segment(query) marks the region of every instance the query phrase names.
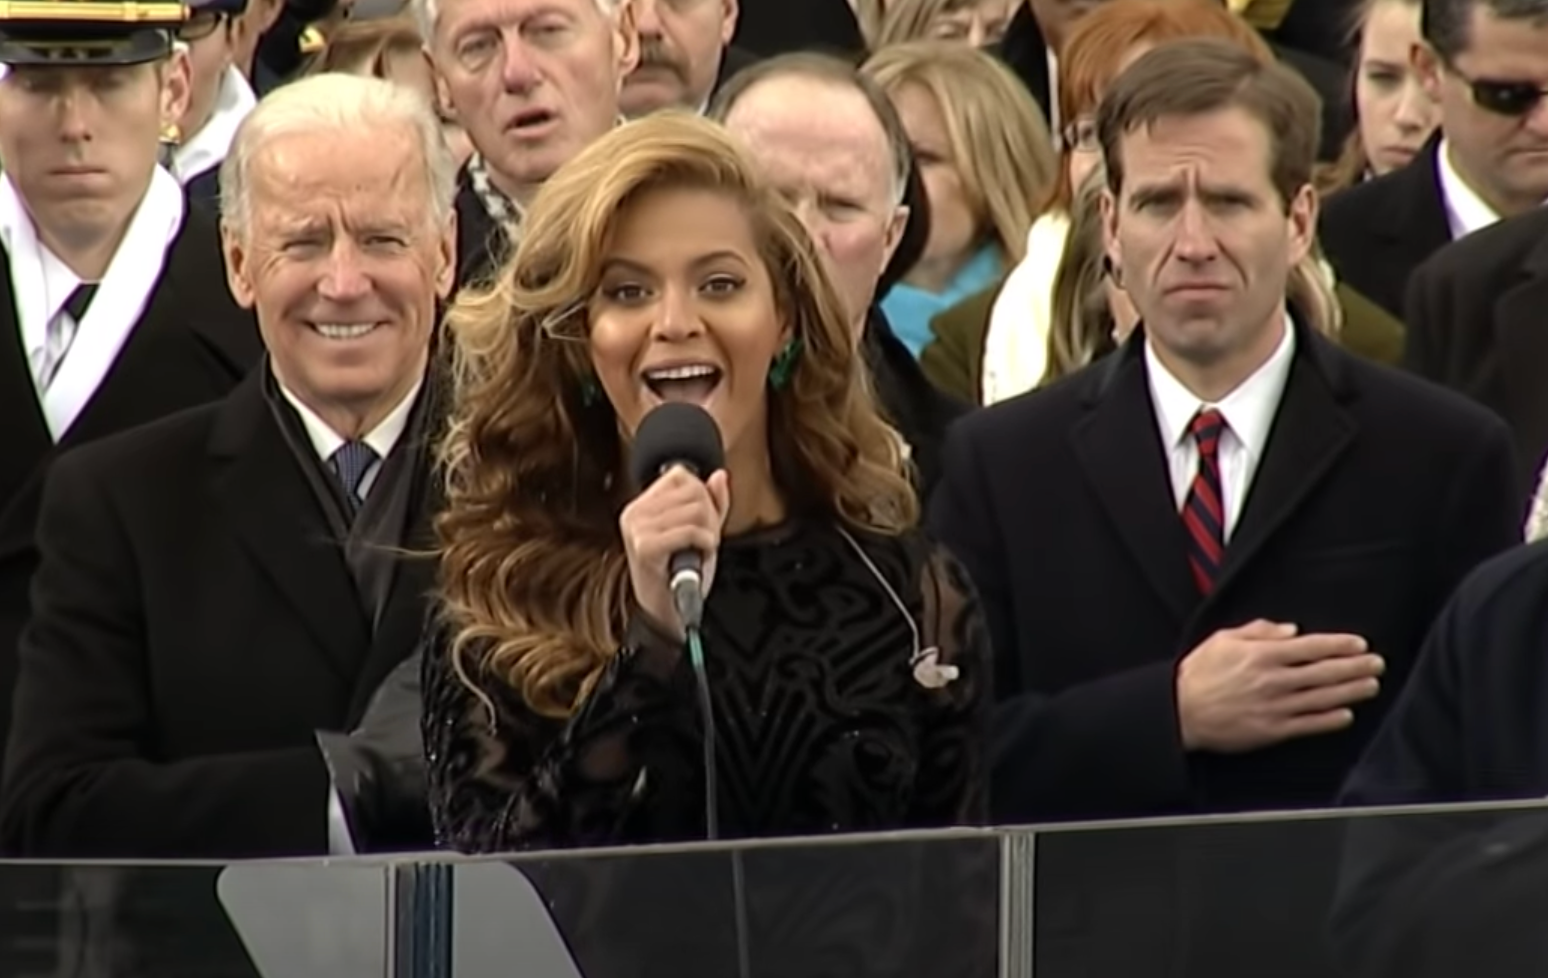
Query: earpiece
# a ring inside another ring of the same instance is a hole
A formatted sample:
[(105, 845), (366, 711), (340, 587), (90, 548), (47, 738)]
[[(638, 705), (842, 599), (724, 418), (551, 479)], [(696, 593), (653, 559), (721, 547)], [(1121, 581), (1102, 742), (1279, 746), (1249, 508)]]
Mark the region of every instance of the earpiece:
[(908, 663), (916, 681), (925, 689), (940, 689), (960, 677), (959, 666), (939, 664), (940, 650), (934, 646), (923, 648), (922, 637), (918, 624), (890, 583), (881, 573), (869, 556), (851, 534), (841, 526), (837, 530), (855, 551), (869, 571), (881, 586), (908, 625), (912, 638), (912, 651)]

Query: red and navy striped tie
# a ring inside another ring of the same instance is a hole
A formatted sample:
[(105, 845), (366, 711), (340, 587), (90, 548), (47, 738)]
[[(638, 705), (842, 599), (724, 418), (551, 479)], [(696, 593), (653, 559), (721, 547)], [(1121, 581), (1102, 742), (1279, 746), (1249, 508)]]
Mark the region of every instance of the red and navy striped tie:
[(1198, 448), (1199, 464), (1182, 509), (1183, 521), (1189, 537), (1189, 564), (1200, 592), (1207, 595), (1212, 591), (1223, 559), (1225, 542), (1223, 497), (1219, 461), (1219, 442), (1226, 425), (1223, 417), (1217, 409), (1199, 411), (1190, 424), (1189, 433), (1195, 440)]

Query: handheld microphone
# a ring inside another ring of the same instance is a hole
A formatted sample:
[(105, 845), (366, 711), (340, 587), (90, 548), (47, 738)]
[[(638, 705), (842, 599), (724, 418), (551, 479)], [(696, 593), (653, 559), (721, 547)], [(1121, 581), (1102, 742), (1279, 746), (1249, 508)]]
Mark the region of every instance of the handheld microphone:
[[(666, 402), (651, 410), (641, 422), (635, 435), (631, 455), (631, 475), (637, 491), (641, 491), (674, 466), (681, 465), (702, 480), (724, 466), (724, 450), (718, 426), (707, 412), (695, 405), (681, 402)], [(669, 564), (669, 582), (675, 608), (685, 630), (697, 630), (701, 624), (704, 600), (702, 569), (705, 555), (693, 550), (683, 550), (672, 555)]]
[[(681, 465), (702, 480), (724, 466), (724, 450), (717, 424), (707, 412), (695, 405), (669, 401), (648, 412), (636, 431), (631, 454), (631, 475), (637, 491), (641, 491), (672, 466)], [(717, 755), (717, 734), (714, 709), (700, 633), (704, 599), (702, 572), (704, 555), (689, 549), (671, 555), (669, 566), (669, 579), (674, 605), (683, 626), (704, 725), (703, 750), (706, 833), (709, 840), (719, 839)]]

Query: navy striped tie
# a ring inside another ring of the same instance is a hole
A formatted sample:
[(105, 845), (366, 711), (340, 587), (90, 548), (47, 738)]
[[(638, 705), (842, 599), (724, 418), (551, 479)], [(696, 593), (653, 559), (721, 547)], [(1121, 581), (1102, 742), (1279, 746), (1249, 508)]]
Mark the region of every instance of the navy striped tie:
[(1198, 446), (1199, 464), (1182, 509), (1183, 521), (1189, 537), (1189, 562), (1196, 583), (1201, 593), (1207, 595), (1212, 591), (1220, 570), (1225, 546), (1223, 497), (1219, 461), (1219, 441), (1227, 425), (1219, 410), (1207, 409), (1199, 412), (1190, 424), (1189, 433)]
[(329, 461), (344, 489), (353, 514), (363, 505), (362, 484), (367, 473), (378, 459), (377, 453), (364, 441), (346, 441), (331, 457)]

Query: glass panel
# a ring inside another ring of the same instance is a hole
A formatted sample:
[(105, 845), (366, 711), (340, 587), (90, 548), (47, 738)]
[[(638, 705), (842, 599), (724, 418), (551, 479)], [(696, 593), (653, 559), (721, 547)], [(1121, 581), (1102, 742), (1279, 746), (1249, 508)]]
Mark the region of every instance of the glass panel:
[(1032, 947), (1036, 978), (1177, 978), (1537, 978), (1548, 973), (1548, 807), (1534, 805), (1468, 807), (1098, 826), (1038, 830), (1035, 836), (1035, 921)]
[(0, 863), (0, 974), (8, 978), (346, 978), (388, 978), (389, 867), (377, 863), (311, 864), (294, 863), (240, 864), (227, 867), (193, 864), (131, 865), (52, 865), (36, 863)]
[(998, 974), (1000, 871), (999, 838), (991, 833), (953, 833), (763, 843), (550, 854), (501, 862), (461, 862), (454, 867), (452, 945), (454, 978), (507, 978), (513, 961), (520, 961), (522, 978), (849, 978), (995, 978)]

